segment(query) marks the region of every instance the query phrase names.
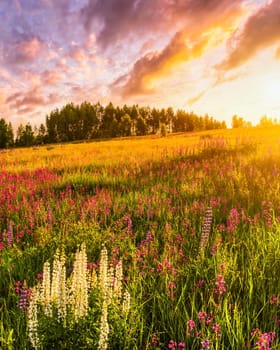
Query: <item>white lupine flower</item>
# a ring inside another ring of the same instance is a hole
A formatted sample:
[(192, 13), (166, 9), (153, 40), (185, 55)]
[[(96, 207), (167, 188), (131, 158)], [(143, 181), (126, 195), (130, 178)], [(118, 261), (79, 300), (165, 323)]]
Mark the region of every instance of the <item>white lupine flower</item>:
[(123, 273), (123, 269), (122, 260), (120, 260), (116, 266), (115, 270), (114, 287), (114, 297), (116, 297), (118, 302), (121, 299), (122, 295), (122, 291)]
[(71, 304), (74, 315), (75, 321), (78, 321), (79, 318), (83, 317), (87, 314), (88, 308), (88, 294), (87, 271), (87, 260), (85, 244), (83, 243), (81, 247), (81, 250), (76, 252), (75, 257), (74, 265), (72, 275), (71, 290), (70, 294), (69, 303)]
[(64, 320), (66, 318), (67, 314), (67, 298), (66, 277), (65, 256), (64, 251), (63, 250), (60, 256), (59, 267), (59, 297), (57, 301), (58, 317), (60, 320)]
[(100, 266), (99, 275), (99, 279), (98, 281), (100, 290), (101, 298), (103, 298), (103, 300), (106, 300), (107, 299), (107, 295), (108, 277), (108, 258), (107, 249), (104, 247), (101, 252)]
[(38, 319), (37, 308), (37, 304), (39, 297), (38, 292), (39, 294), (39, 290), (35, 289), (37, 288), (35, 287), (32, 292), (33, 292), (27, 311), (28, 319), (28, 333), (30, 341), (34, 349), (39, 349), (40, 345), (40, 343), (38, 335)]
[(51, 317), (52, 315), (51, 296), (51, 284), (50, 269), (50, 265), (48, 261), (44, 263), (43, 270), (43, 276), (41, 288), (40, 296), (39, 300), (42, 305), (45, 315)]
[(106, 350), (108, 346), (109, 328), (108, 320), (107, 317), (108, 315), (107, 304), (105, 300), (103, 302), (101, 319), (100, 326), (100, 331), (98, 347), (99, 350)]
[(51, 299), (54, 304), (57, 304), (57, 300), (59, 299), (60, 295), (60, 291), (59, 287), (60, 281), (60, 268), (59, 251), (57, 250), (54, 257), (53, 266), (52, 276), (51, 287)]
[(122, 310), (125, 314), (129, 312), (130, 306), (130, 293), (126, 290), (125, 290), (123, 298)]
[(111, 264), (108, 270), (107, 279), (107, 286), (106, 297), (108, 305), (111, 303), (113, 295), (113, 291), (114, 277), (114, 268)]

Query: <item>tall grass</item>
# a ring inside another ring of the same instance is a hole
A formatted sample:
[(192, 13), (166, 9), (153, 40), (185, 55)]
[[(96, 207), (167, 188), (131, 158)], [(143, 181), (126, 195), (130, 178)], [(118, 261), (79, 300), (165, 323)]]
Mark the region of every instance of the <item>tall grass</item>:
[[(93, 349), (276, 349), (280, 347), (279, 334), (280, 283), (277, 276), (280, 269), (280, 150), (279, 128), (267, 129), (249, 129), (243, 136), (231, 131), (176, 135), (165, 138), (144, 138), (87, 144), (55, 146), (51, 148), (15, 150), (1, 154), (0, 159), (3, 169), (0, 174), (0, 310), (0, 341), (2, 349)], [(52, 292), (42, 292), (42, 285), (51, 287), (54, 282)], [(36, 154), (36, 162), (31, 160)]]

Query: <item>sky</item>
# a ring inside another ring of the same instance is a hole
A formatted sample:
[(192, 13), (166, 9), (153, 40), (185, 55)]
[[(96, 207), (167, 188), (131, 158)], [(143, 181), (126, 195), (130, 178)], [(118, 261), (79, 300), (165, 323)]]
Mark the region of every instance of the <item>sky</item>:
[(53, 110), (71, 102), (78, 104), (84, 101), (106, 104), (111, 102), (116, 105), (135, 104), (160, 108), (171, 107), (195, 112), (200, 115), (208, 114), (219, 120), (225, 120), (229, 126), (234, 113), (255, 125), (263, 115), (280, 119), (280, 0), (0, 0), (0, 116), (15, 125), (29, 122), (33, 125), (44, 123), (46, 115)]

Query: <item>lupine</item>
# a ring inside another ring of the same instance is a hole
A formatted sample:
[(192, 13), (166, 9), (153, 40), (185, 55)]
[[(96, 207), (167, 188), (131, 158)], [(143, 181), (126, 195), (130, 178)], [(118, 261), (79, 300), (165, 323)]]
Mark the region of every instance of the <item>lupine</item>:
[(101, 298), (106, 299), (107, 297), (108, 276), (108, 257), (107, 250), (104, 246), (101, 252), (101, 256), (99, 272), (98, 281), (100, 290)]
[(123, 302), (122, 307), (123, 313), (127, 314), (130, 308), (130, 294), (126, 289), (123, 296)]
[(104, 300), (102, 304), (102, 311), (100, 325), (100, 331), (98, 347), (99, 350), (106, 350), (108, 347), (109, 330), (108, 317), (108, 313), (107, 304), (105, 300)]
[(120, 260), (116, 266), (115, 271), (114, 284), (113, 289), (114, 287), (114, 296), (118, 299), (116, 300), (120, 300), (122, 295), (122, 291), (123, 273), (123, 269), (122, 260)]
[(7, 239), (8, 247), (11, 247), (13, 242), (13, 230), (12, 223), (9, 223), (7, 233)]
[(27, 304), (28, 292), (26, 287), (24, 287), (20, 289), (19, 300), (19, 309), (23, 310), (27, 308)]
[(38, 333), (38, 312), (37, 308), (38, 296), (38, 292), (36, 287), (35, 287), (32, 292), (33, 292), (32, 295), (27, 312), (28, 318), (28, 333), (30, 341), (34, 349), (39, 349), (40, 345), (40, 343)]
[(88, 294), (87, 271), (87, 263), (86, 248), (84, 243), (82, 243), (80, 251), (76, 251), (75, 257), (74, 266), (72, 274), (72, 280), (70, 288), (70, 294), (71, 306), (75, 321), (77, 321), (82, 317), (87, 316), (88, 306)]
[(212, 207), (208, 207), (206, 210), (203, 222), (203, 224), (201, 236), (199, 249), (199, 253), (200, 255), (204, 253), (205, 247), (207, 246), (211, 229), (212, 221)]
[(41, 287), (40, 297), (40, 301), (43, 307), (43, 311), (47, 316), (51, 316), (52, 315), (51, 296), (51, 282), (50, 265), (48, 261), (44, 263), (43, 270), (43, 277)]

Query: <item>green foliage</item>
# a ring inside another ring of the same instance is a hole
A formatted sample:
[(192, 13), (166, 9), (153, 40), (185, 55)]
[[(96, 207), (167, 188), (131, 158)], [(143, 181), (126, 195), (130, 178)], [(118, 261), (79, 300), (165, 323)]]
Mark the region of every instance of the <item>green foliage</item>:
[(0, 121), (0, 149), (4, 148), (8, 148), (14, 145), (14, 139), (12, 127), (11, 123), (6, 124), (8, 123), (4, 120), (6, 119), (1, 118)]

